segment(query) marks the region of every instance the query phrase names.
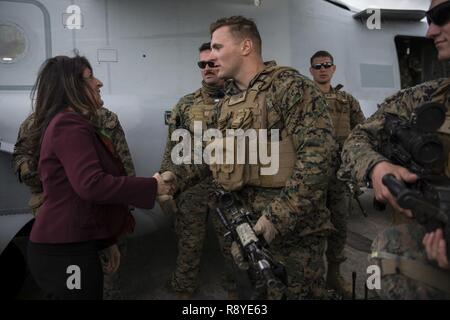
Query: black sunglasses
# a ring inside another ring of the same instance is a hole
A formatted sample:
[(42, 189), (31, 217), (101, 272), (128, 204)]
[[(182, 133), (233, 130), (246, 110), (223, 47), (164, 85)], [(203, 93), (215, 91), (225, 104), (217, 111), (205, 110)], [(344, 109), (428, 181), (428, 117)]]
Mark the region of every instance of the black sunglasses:
[(200, 69), (205, 69), (207, 65), (209, 68), (213, 68), (215, 67), (215, 63), (212, 61), (199, 61), (197, 64)]
[(446, 1), (446, 2), (440, 4), (426, 12), (426, 15), (427, 21), (430, 26), (431, 22), (437, 26), (442, 26), (449, 22), (450, 18), (450, 1)]
[(335, 64), (328, 62), (325, 63), (317, 64), (312, 65), (311, 67), (316, 70), (320, 70), (323, 66), (326, 69), (332, 68), (331, 67)]

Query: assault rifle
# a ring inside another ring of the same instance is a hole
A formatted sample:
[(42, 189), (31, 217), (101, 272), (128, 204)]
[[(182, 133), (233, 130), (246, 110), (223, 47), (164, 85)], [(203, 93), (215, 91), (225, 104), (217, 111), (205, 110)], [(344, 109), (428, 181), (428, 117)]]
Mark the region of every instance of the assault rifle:
[(389, 138), (381, 144), (380, 152), (393, 163), (406, 168), (418, 176), (417, 183), (408, 184), (398, 180), (391, 174), (385, 175), (382, 179), (383, 183), (390, 191), (401, 208), (410, 209), (418, 223), (424, 226), (428, 232), (441, 228), (444, 232), (447, 245), (447, 256), (450, 256), (450, 179), (443, 174), (444, 156), (444, 146), (436, 132), (444, 123), (446, 116), (446, 108), (442, 104), (430, 102), (424, 104), (415, 110), (409, 122), (391, 113), (385, 113), (384, 134)]
[(218, 208), (216, 208), (216, 212), (227, 231), (224, 237), (231, 237), (232, 241), (236, 242), (239, 246), (250, 267), (250, 271), (256, 273), (257, 277), (265, 282), (268, 288), (275, 288), (284, 293), (286, 292), (287, 276), (284, 265), (274, 259), (268, 248), (267, 243), (255, 234), (250, 217), (250, 213), (235, 196), (232, 192), (228, 192), (222, 189), (217, 189), (214, 194), (218, 199)]

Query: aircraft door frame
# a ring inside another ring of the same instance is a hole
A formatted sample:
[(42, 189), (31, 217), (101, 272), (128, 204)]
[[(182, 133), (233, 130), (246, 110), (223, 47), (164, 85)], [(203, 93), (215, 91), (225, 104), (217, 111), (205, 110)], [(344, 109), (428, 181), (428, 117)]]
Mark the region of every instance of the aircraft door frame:
[[(38, 1), (34, 0), (0, 0), (0, 3), (3, 2), (17, 3), (34, 5), (42, 12), (44, 29), (43, 31), (44, 35), (44, 41), (45, 59), (48, 59), (52, 57), (52, 45), (51, 24), (50, 15), (47, 9), (43, 4)], [(16, 91), (28, 91), (32, 89), (33, 85), (31, 84), (27, 85), (21, 84), (13, 84), (9, 85), (0, 85), (0, 91), (5, 91), (9, 90)], [(4, 22), (7, 25), (12, 25), (18, 26), (20, 30), (24, 31), (26, 38), (30, 37), (26, 33), (27, 30), (19, 24), (3, 19), (0, 15), (0, 23)], [(25, 56), (30, 53), (25, 52)], [(17, 63), (20, 63), (21, 58)]]

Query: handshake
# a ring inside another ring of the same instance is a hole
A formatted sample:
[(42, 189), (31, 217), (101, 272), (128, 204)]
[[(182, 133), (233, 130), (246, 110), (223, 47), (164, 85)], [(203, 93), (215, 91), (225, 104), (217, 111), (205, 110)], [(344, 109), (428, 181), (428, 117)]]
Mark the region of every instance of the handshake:
[(161, 174), (156, 173), (152, 176), (157, 180), (158, 185), (157, 186), (157, 200), (162, 210), (166, 213), (171, 214), (169, 213), (175, 214), (178, 210), (175, 201), (173, 197), (176, 191), (176, 177), (174, 173), (170, 171), (166, 171)]

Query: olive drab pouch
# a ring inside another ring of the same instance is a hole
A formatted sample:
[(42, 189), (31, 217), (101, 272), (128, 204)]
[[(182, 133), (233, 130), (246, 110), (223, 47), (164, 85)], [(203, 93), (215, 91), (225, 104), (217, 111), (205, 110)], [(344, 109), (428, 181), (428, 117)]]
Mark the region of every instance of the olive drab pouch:
[(201, 104), (195, 104), (190, 108), (189, 113), (189, 129), (193, 134), (194, 130), (194, 126), (195, 122), (201, 122), (203, 131), (207, 129), (207, 124), (210, 120), (215, 106), (214, 104), (207, 104), (203, 103)]

